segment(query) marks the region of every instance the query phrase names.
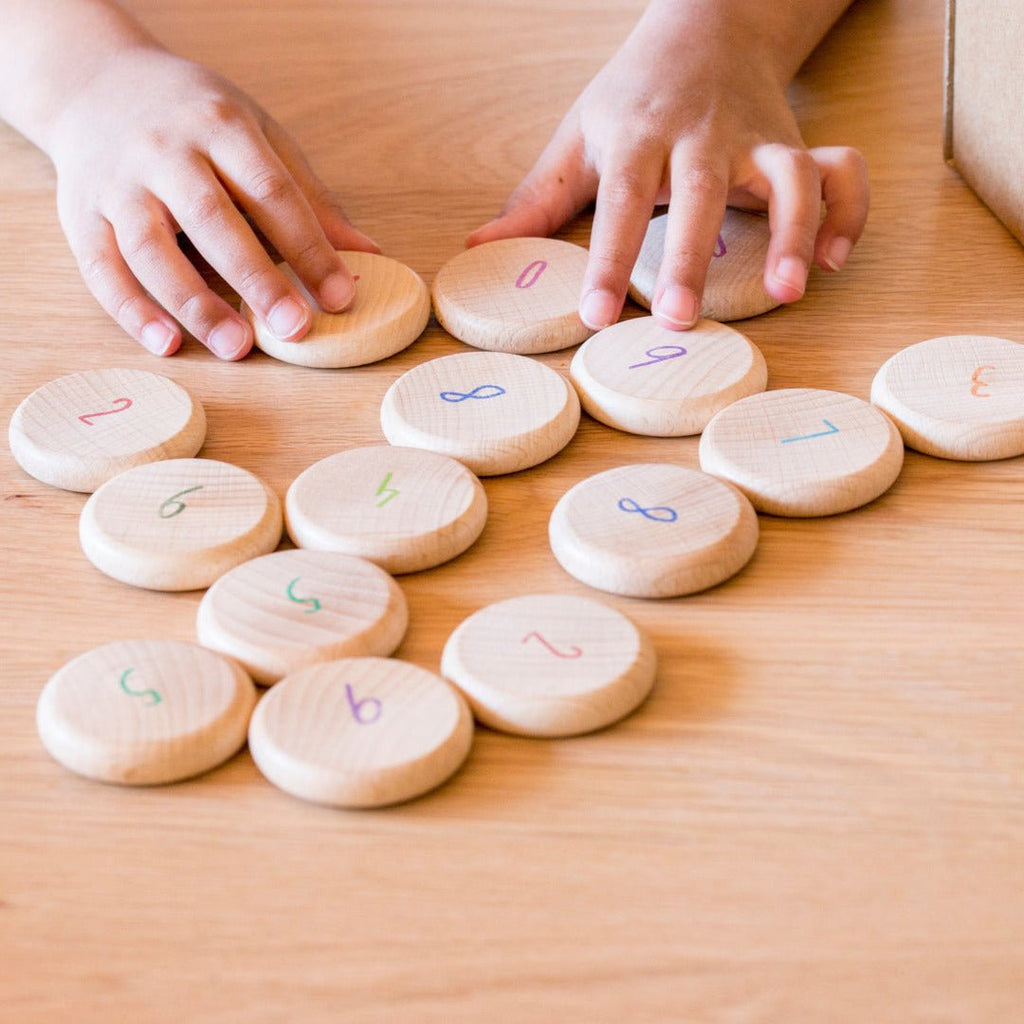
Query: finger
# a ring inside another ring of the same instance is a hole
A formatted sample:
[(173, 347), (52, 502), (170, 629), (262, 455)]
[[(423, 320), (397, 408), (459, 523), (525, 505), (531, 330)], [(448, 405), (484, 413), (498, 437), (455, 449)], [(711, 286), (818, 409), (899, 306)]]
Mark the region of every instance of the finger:
[(826, 212), (815, 242), (815, 260), (824, 270), (837, 271), (843, 266), (852, 248), (860, 238), (866, 224), (869, 206), (869, 187), (866, 163), (860, 151), (847, 147), (820, 147), (809, 151), (818, 166)]
[(811, 156), (804, 150), (778, 144), (757, 147), (752, 158), (767, 179), (769, 192), (769, 220), (771, 237), (766, 258), (765, 287), (771, 296), (781, 302), (791, 302), (800, 298), (805, 291), (808, 271), (814, 252), (814, 243), (820, 220), (821, 198), (821, 184), (817, 166)]
[(118, 248), (134, 276), (146, 291), (187, 330), (210, 348), (215, 355), (226, 360), (241, 359), (253, 345), (252, 328), (228, 303), (214, 293), (179, 248), (166, 211), (151, 197), (147, 202), (136, 202), (122, 215), (112, 221)]
[(664, 251), (652, 302), (652, 312), (666, 327), (685, 330), (698, 320), (707, 269), (713, 256), (725, 209), (729, 183), (727, 164), (714, 162), (677, 148), (673, 153), (671, 164), (671, 194), (667, 216)]
[(477, 229), (466, 238), (466, 245), (472, 246), (502, 238), (521, 237), (545, 237), (554, 233), (593, 199), (597, 189), (597, 176), (586, 162), (582, 144), (571, 122), (565, 121), (558, 130), (533, 167), (515, 189), (506, 203), (500, 216)]
[(600, 330), (616, 322), (622, 310), (631, 273), (641, 245), (664, 173), (664, 164), (660, 155), (635, 149), (618, 154), (612, 153), (602, 172), (597, 194), (594, 219), (591, 232), (590, 253), (582, 290), (579, 316), (591, 330)]
[(179, 326), (146, 292), (126, 263), (119, 250), (113, 229), (107, 221), (97, 218), (82, 234), (68, 237), (84, 281), (91, 292), (106, 312), (132, 337), (155, 355), (166, 356), (178, 351), (182, 340)]
[[(254, 130), (240, 130), (214, 135), (209, 153), (216, 175), (232, 198), (251, 217), (323, 309), (334, 312), (346, 309), (354, 299), (355, 287), (352, 276), (326, 236), (312, 208), (291, 173), (263, 136)], [(245, 228), (246, 244), (232, 278), (213, 260), (209, 261), (231, 282), (279, 339), (292, 340), (304, 334), (312, 320), (307, 305), (280, 271), (267, 272), (267, 267), (259, 263), (257, 250), (264, 251), (250, 231)], [(242, 230), (236, 226), (242, 219), (230, 201), (220, 202), (215, 193), (209, 196), (210, 212), (221, 221), (218, 233), (231, 226), (232, 233)], [(195, 243), (199, 244), (192, 230), (183, 226)], [(226, 249), (221, 258), (230, 258)]]
[(296, 182), (309, 203), (328, 240), (335, 249), (354, 250), (380, 254), (380, 247), (368, 236), (353, 225), (343, 211), (335, 195), (321, 180), (313, 170), (305, 156), (288, 133), (269, 117), (264, 129), (269, 141)]

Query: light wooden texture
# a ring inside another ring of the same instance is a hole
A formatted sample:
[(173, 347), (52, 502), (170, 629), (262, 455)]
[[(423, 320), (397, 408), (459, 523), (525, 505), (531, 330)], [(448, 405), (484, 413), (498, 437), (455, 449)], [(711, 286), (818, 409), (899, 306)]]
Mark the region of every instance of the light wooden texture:
[(545, 353), (575, 346), (592, 334), (577, 315), (588, 254), (584, 248), (558, 239), (518, 238), (488, 242), (457, 254), (438, 271), (432, 289), (433, 306), (439, 323), (456, 338), (477, 348), (523, 354)]
[[(624, 435), (587, 418), (559, 457), (522, 474), (486, 479), (489, 524), (473, 548), (444, 567), (401, 578), (411, 617), (398, 657), (436, 672), (447, 637), (474, 610), (509, 597), (550, 591), (595, 596), (627, 614), (653, 639), (660, 662), (650, 699), (612, 730), (550, 744), (479, 729), (465, 769), (432, 795), (379, 813), (343, 813), (287, 798), (265, 782), (247, 753), (198, 780), (145, 791), (91, 784), (55, 766), (37, 739), (33, 710), (44, 682), (75, 653), (134, 635), (193, 640), (200, 595), (130, 590), (90, 568), (74, 534), (83, 497), (32, 481), (0, 450), (0, 533), (4, 554), (0, 717), (0, 1003), (17, 1024), (252, 1021), (552, 1024), (1005, 1022), (1020, 1016), (1024, 938), (1022, 643), (1024, 458), (964, 464), (907, 452), (901, 475), (883, 499), (846, 516), (816, 519), (761, 517), (757, 554), (731, 582), (690, 597), (652, 601), (605, 596), (566, 575), (550, 553), (546, 529), (553, 505), (576, 481), (623, 464), (662, 461), (698, 467), (698, 440)], [(644, 0), (341, 3), (336, 0), (131, 0), (131, 8), (177, 52), (208, 63), (252, 93), (294, 136), (355, 223), (430, 283), (475, 227), (496, 214), (582, 88), (628, 34)], [(772, 388), (819, 387), (867, 398), (873, 376), (890, 355), (923, 338), (977, 332), (1024, 342), (1021, 303), (1024, 251), (942, 159), (943, 0), (859, 0), (801, 72), (790, 94), (807, 144), (853, 143), (866, 153), (874, 203), (866, 233), (839, 275), (814, 271), (805, 299), (738, 325), (766, 356)], [(0, 419), (38, 385), (73, 370), (119, 366), (160, 371), (202, 399), (210, 421), (204, 454), (258, 473), (280, 496), (307, 466), (344, 448), (383, 443), (377, 414), (387, 386), (417, 362), (465, 350), (433, 323), (415, 345), (386, 362), (335, 373), (289, 366), (259, 353), (227, 366), (192, 341), (163, 361), (133, 345), (90, 298), (56, 221), (53, 172), (41, 153), (0, 127)], [(586, 214), (560, 236), (587, 245)], [(572, 351), (536, 357), (564, 375)]]
[(257, 700), (252, 681), (237, 664), (191, 643), (162, 639), (114, 642), (79, 655), (56, 672), (42, 689), (37, 708), (37, 727), (45, 748), (55, 759), (74, 772), (100, 781), (138, 786), (175, 782), (214, 768), (235, 754), (245, 743), (249, 719)]
[[(701, 306), (701, 317), (717, 321), (730, 321), (748, 318), (767, 312), (780, 304), (765, 291), (763, 276), (770, 235), (767, 216), (731, 208), (726, 210), (707, 274)], [(630, 295), (641, 305), (650, 310), (663, 255), (668, 215), (662, 214), (651, 219), (630, 279)]]
[(360, 808), (385, 806), (417, 797), (443, 783), (463, 764), (471, 749), (473, 734), (472, 716), (462, 696), (440, 677), (413, 664), (386, 658), (349, 658), (309, 667), (285, 678), (262, 698), (250, 723), (249, 742), (252, 755), (263, 774), (278, 787), (302, 799), (339, 807)]
[(441, 674), (459, 688), (468, 701), (477, 720), (493, 728), (515, 734), (538, 737), (560, 737), (576, 735), (606, 727), (633, 711), (648, 695), (655, 680), (656, 654), (649, 638), (625, 615), (605, 603), (571, 594), (541, 594), (511, 598), (482, 608), (462, 622), (444, 645)]
[(548, 527), (553, 554), (566, 571), (583, 582), (612, 593), (636, 597), (659, 598), (690, 594), (716, 585), (733, 576), (751, 559), (758, 541), (758, 522), (752, 505), (737, 488), (699, 471), (670, 464), (626, 465), (594, 475), (573, 486), (556, 504)]
[(725, 408), (712, 419), (701, 436), (699, 451), (701, 469), (736, 484), (760, 512), (797, 517), (832, 515), (860, 507), (884, 493), (898, 477), (903, 461), (903, 442), (892, 421), (873, 406), (854, 396), (820, 389), (792, 388), (754, 395)]
[(84, 554), (99, 570), (124, 583), (162, 591), (181, 591), (206, 587), (229, 569), (249, 559), (272, 551), (280, 541), (283, 525), (281, 506), (276, 494), (258, 477), (233, 465), (209, 459), (174, 459), (135, 467), (108, 481), (89, 498), (80, 514), (79, 537)]
[(392, 444), (424, 448), (458, 459), (477, 475), (486, 476), (514, 473), (546, 461), (564, 448), (575, 434), (580, 419), (580, 404), (575, 391), (559, 373), (537, 361), (511, 353), (483, 352), (454, 354), (420, 364), (400, 377), (385, 394), (380, 413), (383, 431)]
[(197, 612), (197, 634), (200, 644), (236, 659), (258, 683), (266, 685), (311, 664), (352, 656), (390, 656), (399, 645), (408, 625), (407, 603), (399, 586), (386, 572), (368, 561), (335, 552), (285, 549), (248, 561), (221, 576), (204, 595)]
[(477, 540), (487, 521), (487, 496), (480, 482), (465, 466), (449, 457), (417, 448), (377, 445), (341, 451), (306, 468), (289, 487), (284, 504), (288, 534), (298, 546), (323, 551), (338, 551), (368, 559), (392, 574), (411, 573), (434, 567), (460, 555)]
[(714, 321), (702, 320), (684, 334), (667, 329), (651, 317), (623, 321), (594, 335), (577, 352), (570, 365), (570, 376), (585, 411), (601, 422), (621, 430), (652, 436), (683, 436), (700, 433), (714, 414), (736, 400), (764, 390), (767, 384), (767, 368), (761, 352), (740, 332)]
[(408, 347), (422, 334), (430, 315), (430, 296), (426, 285), (417, 273), (403, 264), (386, 256), (356, 251), (340, 251), (356, 282), (356, 296), (349, 309), (337, 314), (319, 311), (316, 302), (287, 265), (280, 265), (309, 301), (314, 311), (314, 318), (309, 333), (299, 341), (281, 341), (243, 302), (241, 310), (253, 326), (257, 346), (276, 359), (296, 365), (323, 368), (353, 367), (383, 360)]
[(165, 377), (148, 371), (105, 368), (69, 374), (36, 388), (16, 409), (9, 426), (9, 450), (24, 470), (42, 482), (73, 491), (91, 492), (110, 478), (134, 466), (163, 459), (193, 457), (202, 446), (207, 429), (204, 408), (186, 390)]
[(969, 461), (1009, 458), (1024, 454), (1024, 344), (1004, 339), (972, 335), (928, 339), (893, 355), (879, 370), (871, 386), (871, 401), (891, 416), (908, 447), (932, 456)]

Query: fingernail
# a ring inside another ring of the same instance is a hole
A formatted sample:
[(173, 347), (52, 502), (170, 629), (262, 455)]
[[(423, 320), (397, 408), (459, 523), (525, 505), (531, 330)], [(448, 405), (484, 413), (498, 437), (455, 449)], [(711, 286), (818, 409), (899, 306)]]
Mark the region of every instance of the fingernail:
[(319, 292), (320, 305), (323, 310), (330, 312), (340, 312), (349, 306), (355, 297), (355, 287), (351, 279), (340, 273), (334, 273), (327, 277), (320, 287)]
[(656, 307), (651, 311), (656, 315), (678, 327), (687, 328), (693, 326), (699, 316), (699, 309), (697, 297), (691, 289), (677, 284), (669, 284), (664, 290), (656, 303)]
[(140, 332), (140, 339), (145, 348), (155, 355), (162, 356), (167, 354), (171, 349), (176, 339), (175, 333), (165, 322), (158, 320), (153, 320), (146, 324)]
[(587, 293), (582, 299), (579, 312), (580, 318), (587, 327), (595, 331), (601, 330), (615, 323), (620, 311), (620, 304), (610, 292), (599, 290), (594, 290)]
[(213, 329), (208, 338), (208, 346), (220, 359), (231, 360), (237, 358), (247, 349), (250, 340), (248, 331), (243, 324), (235, 320), (224, 320)]
[(291, 297), (285, 297), (277, 302), (267, 314), (267, 323), (274, 335), (281, 340), (289, 340), (299, 333), (306, 325), (310, 317), (310, 311)]
[(778, 260), (773, 276), (776, 282), (794, 290), (802, 295), (805, 289), (808, 272), (807, 264), (797, 257), (785, 256)]
[(850, 239), (838, 235), (828, 245), (824, 258), (825, 265), (832, 271), (839, 271), (845, 263), (852, 248), (852, 243)]

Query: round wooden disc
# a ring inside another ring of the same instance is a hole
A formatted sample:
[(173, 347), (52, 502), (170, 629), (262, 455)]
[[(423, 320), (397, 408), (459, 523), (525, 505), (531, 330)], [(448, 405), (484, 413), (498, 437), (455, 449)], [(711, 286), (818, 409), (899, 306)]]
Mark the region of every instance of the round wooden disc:
[(619, 467), (587, 478), (569, 490), (556, 504), (548, 526), (552, 552), (565, 570), (581, 581), (604, 591), (637, 597), (670, 597), (696, 592), (720, 583), (737, 573), (752, 557), (758, 540), (758, 521), (752, 505), (736, 488), (701, 472), (671, 464), (639, 464)]
[(570, 376), (585, 410), (594, 418), (617, 429), (650, 436), (680, 436), (698, 434), (716, 412), (740, 398), (765, 390), (768, 372), (761, 352), (740, 332), (711, 320), (702, 320), (684, 334), (662, 327), (652, 316), (622, 321), (594, 335), (578, 350), (570, 365)]
[(197, 615), (197, 635), (201, 644), (238, 660), (256, 682), (267, 686), (288, 674), (315, 663), (351, 656), (390, 655), (400, 645), (408, 624), (407, 604), (400, 587), (385, 571), (367, 561), (337, 552), (287, 550), (274, 552), (241, 564), (218, 579), (202, 598)]
[(257, 699), (253, 683), (238, 665), (196, 645), (172, 640), (155, 639), (114, 642), (80, 655), (55, 673), (43, 688), (37, 707), (37, 727), (44, 746), (56, 760), (74, 772), (100, 781), (130, 785), (151, 785), (177, 781), (208, 770), (227, 760), (244, 745), (250, 715)]
[(456, 458), (480, 476), (513, 473), (540, 463), (557, 454), (571, 439), (579, 424), (580, 405), (575, 391), (559, 373), (534, 360), (509, 353), (467, 352), (434, 359), (413, 368), (396, 380), (386, 392), (380, 412), (383, 431), (390, 443), (427, 449)]
[[(766, 292), (764, 285), (764, 271), (770, 236), (768, 220), (763, 215), (730, 208), (725, 213), (716, 248), (708, 269), (701, 308), (701, 317), (717, 321), (730, 321), (756, 316), (777, 307), (780, 303)], [(657, 277), (662, 261), (668, 216), (664, 214), (651, 220), (631, 277), (629, 295), (646, 308), (651, 309)]]
[(300, 547), (325, 551), (337, 551), (365, 558), (391, 573), (410, 573), (433, 567), (458, 556), (474, 543), (486, 524), (487, 499), (480, 481), (464, 466), (451, 458), (421, 449), (382, 445), (356, 448), (327, 457), (305, 470), (290, 486), (285, 501), (287, 529), (292, 540)]
[(886, 491), (897, 478), (903, 463), (903, 445), (898, 431), (888, 417), (861, 399), (837, 392), (812, 389), (782, 389), (745, 398), (718, 413), (706, 427), (698, 447), (701, 469), (736, 484), (760, 512), (793, 517), (823, 516), (843, 512), (864, 505)]
[(350, 308), (340, 313), (321, 312), (315, 301), (286, 264), (279, 264), (280, 269), (293, 280), (314, 309), (314, 318), (309, 334), (297, 341), (283, 341), (275, 337), (249, 307), (243, 304), (242, 310), (253, 326), (256, 345), (267, 354), (287, 363), (318, 368), (352, 367), (382, 360), (406, 348), (423, 333), (430, 316), (430, 295), (425, 283), (413, 270), (398, 261), (376, 254), (357, 251), (342, 251), (340, 255), (356, 280), (356, 297)]
[(968, 335), (935, 338), (911, 346), (892, 356), (879, 370), (871, 387), (871, 401), (893, 418), (907, 446), (923, 453), (944, 458), (968, 461), (1003, 459), (1024, 454), (1024, 344), (1001, 338)]
[(84, 554), (99, 570), (122, 582), (155, 590), (176, 591), (204, 588), (233, 566), (275, 549), (282, 534), (282, 513), (278, 497), (255, 475), (232, 465), (208, 459), (177, 459), (136, 467), (108, 481), (89, 498), (81, 513), (79, 535)]
[(8, 433), (11, 452), (25, 471), (44, 483), (72, 491), (92, 492), (108, 479), (134, 466), (163, 459), (194, 456), (202, 446), (206, 432), (206, 418), (203, 408), (185, 389), (163, 376), (146, 371), (114, 368), (76, 372), (45, 384), (23, 400), (13, 415)]
[(339, 807), (377, 807), (401, 802), (423, 794), (447, 780), (463, 764), (472, 744), (473, 728), (471, 712), (460, 694), (437, 675), (409, 663), (383, 658), (350, 658), (312, 666), (284, 678), (261, 699), (251, 720), (249, 735), (250, 752), (262, 773), (279, 788), (302, 799)]
[(574, 244), (552, 238), (517, 238), (492, 241), (464, 251), (440, 268), (431, 290), (436, 318), (446, 330), (460, 340), (477, 348), (523, 354), (533, 354), (560, 350), (580, 343), (592, 333), (579, 318), (578, 309), (589, 252)]
[(551, 737), (575, 735), (606, 727), (633, 711), (647, 696), (655, 682), (656, 656), (650, 640), (625, 615), (591, 598), (568, 595), (545, 594), (512, 598), (481, 609), (462, 622), (447, 641), (442, 658), (441, 673), (464, 693), (478, 721), (497, 729), (521, 735)]

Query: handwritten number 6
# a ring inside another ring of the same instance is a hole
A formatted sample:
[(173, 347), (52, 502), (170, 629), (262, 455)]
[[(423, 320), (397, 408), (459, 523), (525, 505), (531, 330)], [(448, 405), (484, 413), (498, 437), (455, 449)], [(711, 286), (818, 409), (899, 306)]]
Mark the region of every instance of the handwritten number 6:
[(178, 492), (162, 502), (159, 508), (159, 516), (163, 519), (169, 519), (181, 513), (187, 507), (185, 503), (180, 500), (181, 497), (188, 494), (202, 489), (202, 485), (198, 485)]

